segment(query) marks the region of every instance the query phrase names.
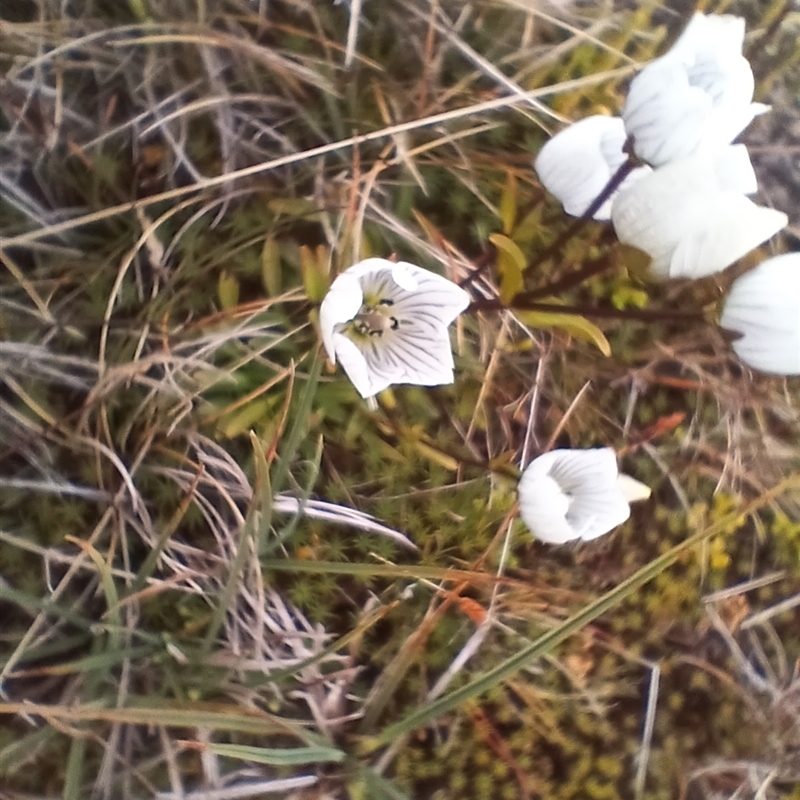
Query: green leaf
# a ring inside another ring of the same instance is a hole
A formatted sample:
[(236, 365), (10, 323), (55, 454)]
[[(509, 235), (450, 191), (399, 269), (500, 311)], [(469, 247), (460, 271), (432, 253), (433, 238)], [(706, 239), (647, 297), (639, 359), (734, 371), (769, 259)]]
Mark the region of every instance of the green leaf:
[(612, 303), (615, 308), (622, 309), (633, 307), (636, 308), (643, 308), (647, 306), (649, 299), (648, 293), (629, 284), (624, 284), (614, 288), (611, 297)]
[(269, 297), (274, 297), (280, 295), (282, 283), (280, 246), (276, 239), (270, 234), (266, 239), (263, 246), (261, 256), (261, 265), (262, 281), (265, 291)]
[(225, 438), (233, 438), (248, 431), (258, 422), (266, 417), (274, 407), (274, 401), (263, 397), (255, 399), (233, 413), (222, 418), (218, 425), (218, 433)]
[(293, 423), (286, 437), (281, 440), (279, 453), (273, 478), (273, 490), (276, 494), (282, 491), (284, 483), (287, 479), (292, 461), (309, 429), (309, 421), (322, 367), (322, 360), (317, 354), (310, 368), (307, 382), (294, 417)]
[(303, 283), (308, 299), (313, 302), (321, 302), (329, 289), (329, 251), (325, 245), (318, 246), (316, 251), (303, 244), (299, 249), (301, 270), (303, 279)]
[(126, 707), (104, 707), (98, 703), (73, 705), (48, 705), (33, 703), (0, 703), (0, 716), (28, 713), (40, 716), (46, 720), (56, 719), (73, 725), (82, 722), (100, 722), (151, 726), (154, 722), (161, 726), (183, 728), (198, 728), (207, 727), (213, 731), (235, 731), (255, 735), (287, 734), (308, 740), (310, 735), (300, 724), (259, 711), (248, 711), (234, 705), (219, 703), (193, 703), (182, 706), (154, 705), (152, 698), (130, 697)]
[(41, 728), (14, 740), (0, 750), (0, 777), (10, 777), (25, 765), (34, 763), (38, 753), (50, 743), (52, 739), (59, 735), (57, 731), (49, 725)]
[(403, 792), (392, 783), (377, 773), (374, 769), (368, 767), (360, 770), (356, 780), (348, 784), (348, 790), (351, 800), (410, 800), (409, 796)]
[(507, 236), (497, 233), (493, 233), (488, 237), (490, 242), (498, 249), (497, 265), (500, 276), (500, 298), (504, 305), (523, 289), (523, 283), (522, 274), (527, 265), (526, 257), (517, 244)]
[(512, 239), (505, 235), (497, 233), (493, 233), (488, 237), (490, 242), (502, 253), (506, 254), (521, 274), (526, 268), (527, 264), (527, 260), (524, 254), (520, 248)]
[(245, 563), (250, 553), (250, 546), (256, 530), (255, 525), (256, 516), (254, 507), (252, 503), (239, 533), (237, 552), (231, 564), (225, 585), (214, 610), (200, 648), (198, 662), (202, 662), (207, 656), (215, 642), (220, 629), (231, 605), (236, 590), (240, 582)]
[(516, 178), (513, 172), (509, 171), (507, 177), (506, 183), (501, 197), (500, 206), (500, 217), (502, 224), (502, 230), (504, 234), (511, 234), (514, 229), (517, 213), (517, 183)]
[(285, 766), (332, 762), (339, 763), (344, 759), (345, 755), (342, 751), (332, 747), (314, 746), (295, 748), (269, 748), (245, 745), (212, 743), (204, 743), (202, 749), (221, 756), (277, 766)]
[(268, 201), (267, 206), (270, 211), (277, 215), (284, 215), (297, 218), (307, 218), (315, 214), (317, 210), (313, 202), (303, 198), (273, 198)]
[(513, 234), (514, 241), (521, 246), (531, 245), (537, 239), (542, 226), (542, 217), (544, 208), (544, 204), (539, 204), (534, 208), (516, 225)]
[(128, 4), (131, 11), (135, 18), (140, 22), (152, 22), (153, 20), (148, 11), (146, 3), (142, 0), (128, 0)]
[(218, 296), (221, 306), (224, 310), (228, 310), (237, 306), (239, 300), (240, 286), (237, 278), (226, 271), (222, 270), (219, 277), (218, 284)]
[(535, 328), (557, 328), (565, 331), (575, 337), (593, 344), (606, 356), (611, 356), (611, 348), (607, 339), (601, 330), (591, 322), (583, 317), (573, 314), (562, 314), (555, 312), (529, 311), (515, 311), (516, 316), (525, 324)]

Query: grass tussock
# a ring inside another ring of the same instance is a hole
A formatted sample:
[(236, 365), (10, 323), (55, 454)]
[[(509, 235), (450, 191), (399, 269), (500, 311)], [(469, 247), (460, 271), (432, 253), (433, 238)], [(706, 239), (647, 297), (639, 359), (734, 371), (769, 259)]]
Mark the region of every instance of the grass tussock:
[[(689, 12), (648, 3), (400, 2), (395, 3), (219, 0), (9, 1), (0, 10), (0, 615), (0, 782), (9, 798), (224, 800), (248, 797), (469, 800), (473, 798), (797, 798), (800, 781), (800, 404), (797, 381), (760, 378), (740, 366), (713, 320), (729, 274), (694, 283), (648, 284), (639, 255), (617, 243), (608, 225), (571, 225), (537, 181), (530, 158), (563, 123), (596, 112), (617, 112), (636, 65), (663, 51)], [(478, 310), (456, 324), (457, 387), (397, 387), (369, 408), (342, 374), (328, 368), (318, 342), (317, 307), (334, 275), (361, 258), (394, 254), (468, 285)], [(625, 469), (654, 489), (620, 531), (595, 543), (555, 549), (533, 542), (515, 515), (517, 465), (554, 446), (614, 446)], [(798, 17), (790, 2), (703, 3), (703, 8), (746, 15), (760, 99), (797, 127)], [(764, 194), (794, 198), (781, 166), (797, 147), (766, 117), (753, 127), (754, 161), (773, 177)], [(493, 301), (527, 291), (530, 310), (490, 312)], [(504, 240), (525, 253), (526, 269), (513, 269)], [(796, 206), (784, 204), (791, 217), (784, 250), (798, 234)], [(568, 317), (535, 302), (571, 305)]]

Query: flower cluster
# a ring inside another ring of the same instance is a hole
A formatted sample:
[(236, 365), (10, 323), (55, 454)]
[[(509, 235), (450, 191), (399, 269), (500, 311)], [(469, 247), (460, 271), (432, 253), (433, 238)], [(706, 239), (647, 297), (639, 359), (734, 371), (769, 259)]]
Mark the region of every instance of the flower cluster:
[[(651, 258), (651, 272), (660, 279), (700, 278), (722, 271), (773, 236), (789, 223), (786, 213), (755, 204), (748, 196), (758, 192), (756, 177), (746, 147), (732, 142), (756, 116), (767, 112), (770, 107), (753, 102), (754, 82), (752, 70), (742, 52), (745, 30), (744, 19), (728, 15), (707, 16), (697, 12), (671, 49), (642, 69), (632, 81), (621, 117), (590, 117), (575, 123), (548, 140), (533, 163), (544, 187), (558, 198), (568, 215), (583, 216), (617, 171), (637, 164), (593, 216), (599, 220), (610, 219), (619, 240), (646, 252)], [(800, 301), (797, 297), (798, 254), (772, 259), (735, 283), (722, 317), (722, 326), (743, 336), (732, 344), (740, 359), (755, 369), (782, 375), (800, 374)]]
[[(567, 214), (611, 221), (619, 239), (650, 254), (653, 273), (662, 278), (698, 278), (723, 270), (786, 226), (786, 214), (754, 204), (748, 197), (757, 191), (757, 181), (745, 146), (731, 143), (753, 118), (769, 109), (752, 101), (755, 80), (743, 53), (744, 23), (739, 17), (695, 15), (670, 52), (645, 67), (632, 81), (622, 117), (593, 116), (577, 122), (550, 139), (533, 163), (543, 185), (561, 201)], [(319, 319), (322, 341), (332, 363), (339, 362), (361, 396), (368, 399), (394, 384), (435, 386), (454, 382), (454, 364), (447, 327), (470, 305), (469, 293), (444, 277), (409, 263), (369, 257), (337, 276), (321, 305)], [(650, 489), (619, 471), (613, 449), (553, 450), (537, 457), (524, 470), (518, 488), (520, 517), (537, 539), (552, 544), (595, 539), (629, 519), (631, 501), (648, 498)], [(800, 374), (800, 252), (770, 259), (735, 281), (722, 313), (721, 326), (739, 335), (732, 347), (741, 360), (758, 370), (779, 374)]]

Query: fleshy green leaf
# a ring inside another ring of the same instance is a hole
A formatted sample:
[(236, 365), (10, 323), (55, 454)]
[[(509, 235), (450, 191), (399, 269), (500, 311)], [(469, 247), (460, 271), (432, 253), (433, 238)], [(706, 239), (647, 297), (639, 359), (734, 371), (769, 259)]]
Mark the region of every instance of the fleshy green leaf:
[(516, 316), (525, 324), (535, 328), (557, 328), (563, 330), (573, 336), (593, 344), (606, 356), (611, 356), (611, 347), (606, 337), (598, 327), (583, 317), (573, 314), (562, 314), (555, 312), (531, 311), (516, 311)]
[(234, 413), (221, 419), (218, 426), (218, 433), (225, 438), (233, 438), (253, 428), (256, 423), (264, 418), (272, 408), (273, 402), (268, 398), (259, 398), (252, 401)]
[(268, 209), (277, 215), (283, 214), (290, 217), (299, 218), (306, 218), (314, 214), (317, 210), (313, 202), (303, 198), (276, 198), (269, 199), (267, 205)]
[(500, 275), (500, 298), (502, 303), (507, 303), (523, 289), (522, 273), (528, 264), (524, 254), (517, 244), (507, 236), (497, 233), (489, 235), (489, 241), (498, 249), (498, 257), (497, 264)]
[(502, 225), (502, 230), (504, 234), (511, 234), (515, 225), (517, 213), (517, 182), (514, 173), (509, 171), (504, 189), (501, 197), (500, 206), (500, 217)]
[(329, 254), (327, 248), (321, 244), (315, 251), (303, 244), (299, 249), (300, 261), (304, 287), (309, 300), (316, 303), (322, 301), (329, 289)]
[(264, 288), (268, 296), (273, 297), (278, 296), (281, 292), (281, 267), (280, 246), (276, 239), (270, 235), (265, 240), (261, 255), (262, 279)]
[(224, 270), (220, 274), (218, 282), (218, 296), (221, 306), (225, 311), (234, 308), (238, 305), (240, 288), (237, 278)]

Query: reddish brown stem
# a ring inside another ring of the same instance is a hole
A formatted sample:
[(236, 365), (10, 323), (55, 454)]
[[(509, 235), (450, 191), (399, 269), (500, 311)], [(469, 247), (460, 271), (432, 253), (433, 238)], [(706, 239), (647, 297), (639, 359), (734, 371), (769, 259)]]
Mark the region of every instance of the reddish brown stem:
[(598, 307), (574, 305), (564, 305), (548, 303), (535, 302), (524, 299), (519, 300), (515, 298), (508, 305), (504, 305), (499, 299), (491, 298), (474, 301), (467, 310), (473, 312), (501, 310), (540, 311), (550, 313), (570, 315), (579, 315), (584, 317), (604, 319), (619, 319), (638, 320), (647, 322), (670, 321), (696, 322), (704, 323), (705, 319), (701, 311), (682, 311), (667, 309), (619, 309), (607, 307)]

